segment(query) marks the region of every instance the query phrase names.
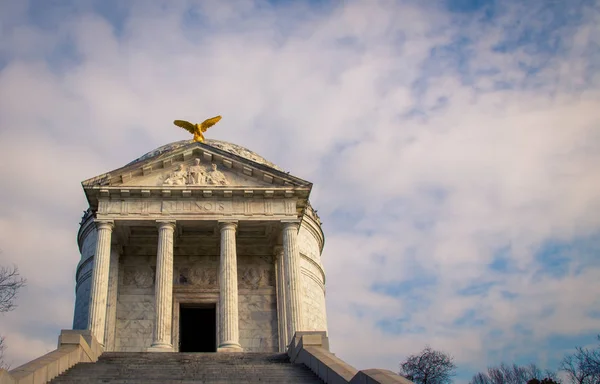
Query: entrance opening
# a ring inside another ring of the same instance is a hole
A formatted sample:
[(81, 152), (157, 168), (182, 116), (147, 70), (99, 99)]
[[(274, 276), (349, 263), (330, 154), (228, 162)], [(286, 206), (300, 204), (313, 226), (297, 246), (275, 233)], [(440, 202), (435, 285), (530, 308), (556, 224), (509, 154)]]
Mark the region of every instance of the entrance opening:
[(180, 337), (179, 352), (216, 352), (216, 304), (181, 304), (180, 309), (180, 326), (179, 331)]

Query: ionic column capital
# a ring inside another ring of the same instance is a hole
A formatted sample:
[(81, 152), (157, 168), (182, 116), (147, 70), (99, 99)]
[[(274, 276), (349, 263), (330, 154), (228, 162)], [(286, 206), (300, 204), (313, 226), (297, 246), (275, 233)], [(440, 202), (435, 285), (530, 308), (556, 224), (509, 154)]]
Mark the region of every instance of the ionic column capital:
[(161, 229), (165, 228), (170, 229), (174, 231), (176, 226), (176, 221), (174, 220), (156, 220), (156, 223), (159, 229)]
[(114, 221), (112, 220), (95, 219), (94, 222), (97, 230), (108, 230), (112, 231), (114, 227)]
[(227, 221), (220, 221), (218, 222), (219, 226), (219, 228), (221, 231), (226, 230), (235, 230), (237, 229), (238, 221), (236, 220), (229, 220)]

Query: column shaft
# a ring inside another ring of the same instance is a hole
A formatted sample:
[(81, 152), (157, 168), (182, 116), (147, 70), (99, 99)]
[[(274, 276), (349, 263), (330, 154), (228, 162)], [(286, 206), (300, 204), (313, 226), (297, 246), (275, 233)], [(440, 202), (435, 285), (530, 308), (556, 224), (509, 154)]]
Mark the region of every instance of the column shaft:
[(279, 350), (281, 352), (285, 352), (288, 344), (290, 340), (287, 331), (286, 308), (285, 290), (284, 267), (284, 258), (283, 247), (276, 247), (275, 252), (275, 261), (276, 283), (276, 293), (278, 320)]
[(105, 339), (104, 343), (105, 347), (105, 351), (114, 351), (115, 334), (117, 301), (118, 291), (119, 269), (119, 264), (120, 252), (118, 246), (111, 246), (109, 273), (107, 303), (106, 312), (107, 314), (105, 332)]
[(172, 350), (171, 334), (172, 326), (172, 303), (173, 281), (173, 238), (175, 226), (175, 221), (158, 221), (159, 231), (156, 271), (155, 292), (155, 310), (154, 337), (151, 350)]
[(88, 319), (88, 329), (98, 342), (103, 345), (104, 339), (108, 290), (109, 265), (110, 261), (111, 241), (112, 230), (114, 225), (112, 221), (96, 221), (97, 235), (96, 249), (94, 257), (94, 261), (90, 294), (90, 299)]
[(297, 331), (303, 330), (302, 289), (302, 281), (301, 283), (299, 252), (297, 241), (297, 234), (299, 226), (298, 222), (283, 222), (283, 236), (284, 260), (283, 264), (285, 284), (286, 319), (287, 323), (287, 336), (291, 339)]
[(220, 285), (219, 306), (219, 351), (230, 352), (242, 350), (239, 341), (238, 308), (238, 291), (237, 268), (236, 239), (236, 230), (237, 224), (233, 222), (220, 223), (221, 238), (219, 287)]

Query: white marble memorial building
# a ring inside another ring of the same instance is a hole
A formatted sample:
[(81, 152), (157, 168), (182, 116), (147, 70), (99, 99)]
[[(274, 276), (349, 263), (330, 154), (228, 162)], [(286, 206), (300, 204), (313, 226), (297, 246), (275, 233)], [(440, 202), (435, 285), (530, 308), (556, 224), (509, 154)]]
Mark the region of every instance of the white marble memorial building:
[(296, 331), (327, 331), (325, 303), (325, 276), (321, 261), (324, 238), (319, 219), (309, 202), (311, 183), (291, 175), (254, 153), (237, 145), (214, 140), (204, 142), (180, 141), (161, 147), (118, 169), (87, 180), (82, 183), (90, 207), (83, 216), (78, 236), (81, 257), (76, 274), (76, 300), (73, 329), (89, 330), (107, 351), (184, 351), (191, 352), (218, 351), (283, 352)]

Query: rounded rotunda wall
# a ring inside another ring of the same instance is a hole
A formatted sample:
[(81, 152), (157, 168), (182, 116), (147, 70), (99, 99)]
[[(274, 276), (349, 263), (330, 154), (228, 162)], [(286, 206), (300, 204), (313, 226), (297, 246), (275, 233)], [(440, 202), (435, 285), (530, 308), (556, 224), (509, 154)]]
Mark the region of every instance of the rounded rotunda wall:
[(77, 239), (81, 256), (76, 271), (76, 287), (75, 291), (76, 295), (74, 311), (73, 325), (73, 329), (86, 329), (87, 325), (89, 302), (91, 286), (91, 279), (93, 264), (93, 258), (95, 251), (97, 239), (97, 232), (94, 223), (94, 219), (89, 210), (85, 213), (81, 223)]

